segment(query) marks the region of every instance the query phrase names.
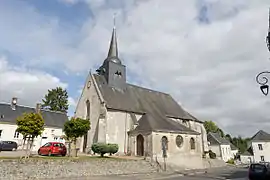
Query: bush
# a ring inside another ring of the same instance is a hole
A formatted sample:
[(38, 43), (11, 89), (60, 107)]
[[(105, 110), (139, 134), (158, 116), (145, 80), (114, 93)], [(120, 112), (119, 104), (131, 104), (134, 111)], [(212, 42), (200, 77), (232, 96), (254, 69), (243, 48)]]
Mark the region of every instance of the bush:
[(117, 153), (119, 148), (118, 145), (119, 144), (108, 144), (109, 152), (107, 152), (111, 154), (110, 155)]
[(231, 164), (235, 164), (234, 160), (232, 159), (229, 160), (225, 163)]
[(116, 153), (117, 151), (118, 153), (118, 146), (117, 144), (113, 144), (99, 143), (94, 143), (91, 147), (91, 148), (93, 152), (101, 155), (102, 158), (106, 153), (109, 153), (111, 155)]
[(209, 151), (209, 157), (212, 159), (216, 159), (216, 154), (210, 150)]

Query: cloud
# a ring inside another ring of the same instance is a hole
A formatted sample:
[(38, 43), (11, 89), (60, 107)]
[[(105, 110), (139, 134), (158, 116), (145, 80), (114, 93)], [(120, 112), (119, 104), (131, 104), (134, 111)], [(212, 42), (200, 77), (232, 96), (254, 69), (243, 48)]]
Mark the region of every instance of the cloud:
[[(46, 93), (47, 93), (48, 89), (54, 88), (58, 86), (65, 88), (67, 88), (67, 83), (62, 82), (59, 78), (53, 76), (47, 73), (39, 71), (35, 71), (15, 66), (9, 64), (7, 59), (3, 56), (0, 57), (0, 98), (1, 102), (5, 102), (9, 103), (13, 97), (18, 97), (18, 104), (34, 107), (36, 103), (41, 101)], [(70, 98), (70, 105), (74, 105), (72, 98)]]
[[(128, 78), (130, 82), (153, 88), (171, 93), (181, 105), (201, 120), (213, 120), (227, 132), (235, 134), (251, 135), (260, 129), (270, 129), (268, 121), (269, 113), (268, 108), (270, 103), (269, 98), (263, 96), (254, 80), (257, 73), (269, 68), (269, 56), (265, 44), (265, 38), (268, 26), (268, 0), (257, 1), (253, 0), (228, 0), (224, 1), (212, 0), (192, 0), (186, 1), (172, 0), (168, 2), (161, 0), (121, 0), (115, 1), (93, 0), (85, 0), (92, 13), (82, 25), (74, 25), (71, 20), (61, 24), (58, 17), (45, 16), (36, 9), (22, 4), (16, 8), (12, 5), (0, 6), (0, 38), (0, 49), (11, 52), (20, 58), (21, 63), (35, 69), (45, 68), (50, 69), (56, 69), (71, 74), (79, 73), (83, 74), (91, 68), (93, 69), (102, 63), (106, 56), (111, 34), (113, 13), (117, 11), (117, 27), (119, 50), (122, 61), (127, 67)], [(59, 78), (55, 84), (62, 82)], [(70, 99), (71, 105), (75, 102)]]

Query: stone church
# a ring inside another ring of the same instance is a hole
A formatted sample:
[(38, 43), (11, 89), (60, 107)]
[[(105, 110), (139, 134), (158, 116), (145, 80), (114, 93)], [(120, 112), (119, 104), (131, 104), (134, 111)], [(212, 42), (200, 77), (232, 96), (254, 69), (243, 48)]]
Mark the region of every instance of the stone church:
[(166, 154), (167, 162), (180, 165), (193, 164), (201, 164), (204, 151), (208, 151), (207, 136), (206, 131), (203, 125), (203, 122), (197, 119), (182, 108), (169, 94), (131, 84), (126, 81), (126, 67), (118, 56), (118, 47), (115, 26), (113, 30), (107, 57), (96, 71), (96, 73), (89, 73), (76, 108), (75, 117), (88, 118), (91, 122), (91, 130), (79, 142), (79, 146), (81, 152), (91, 152), (91, 147), (92, 143), (100, 142), (109, 143), (117, 143), (119, 147), (118, 155), (145, 156), (160, 159)]

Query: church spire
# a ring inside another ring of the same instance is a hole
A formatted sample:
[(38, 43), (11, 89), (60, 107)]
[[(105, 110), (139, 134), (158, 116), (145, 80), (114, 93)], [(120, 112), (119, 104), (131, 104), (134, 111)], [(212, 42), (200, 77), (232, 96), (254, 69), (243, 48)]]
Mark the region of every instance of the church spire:
[(118, 52), (117, 39), (116, 32), (115, 17), (115, 13), (113, 19), (114, 20), (114, 24), (113, 28), (112, 35), (110, 43), (110, 45), (108, 53), (107, 59), (112, 59), (110, 58), (117, 59), (118, 59)]

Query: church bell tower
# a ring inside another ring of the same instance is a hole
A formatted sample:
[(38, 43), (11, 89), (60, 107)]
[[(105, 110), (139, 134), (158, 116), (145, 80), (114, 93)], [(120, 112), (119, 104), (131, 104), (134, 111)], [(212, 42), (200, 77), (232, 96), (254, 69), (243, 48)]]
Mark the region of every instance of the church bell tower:
[(101, 67), (95, 71), (97, 71), (99, 75), (103, 75), (104, 76), (106, 80), (108, 85), (115, 88), (120, 90), (124, 90), (126, 86), (126, 67), (122, 63), (118, 56), (118, 51), (117, 40), (115, 22), (115, 17), (114, 20), (114, 25), (108, 53), (107, 57), (104, 61)]

